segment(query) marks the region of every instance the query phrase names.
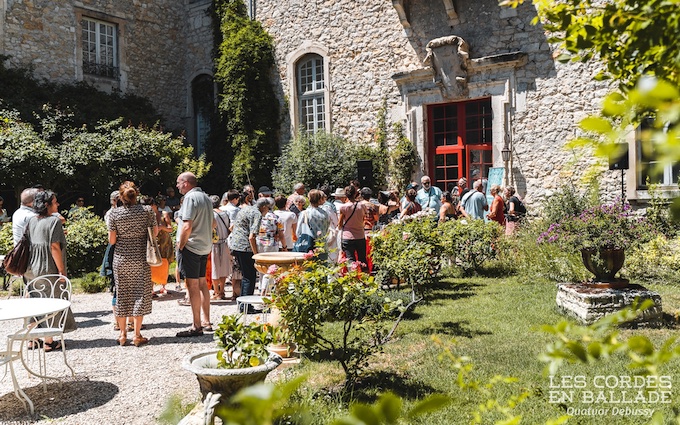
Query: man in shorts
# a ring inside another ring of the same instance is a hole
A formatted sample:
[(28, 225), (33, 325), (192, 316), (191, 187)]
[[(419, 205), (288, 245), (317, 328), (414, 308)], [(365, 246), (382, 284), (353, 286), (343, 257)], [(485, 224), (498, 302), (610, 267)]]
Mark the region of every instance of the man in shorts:
[[(193, 173), (186, 172), (179, 175), (177, 179), (177, 188), (184, 197), (178, 215), (182, 225), (178, 227), (177, 238), (177, 258), (178, 266), (184, 274), (193, 318), (192, 328), (177, 333), (176, 337), (190, 337), (203, 335), (203, 331), (211, 331), (210, 316), (210, 295), (206, 280), (206, 272), (207, 258), (212, 248), (213, 209), (211, 200), (197, 185), (197, 179)], [(201, 311), (203, 315), (203, 321), (201, 321)]]

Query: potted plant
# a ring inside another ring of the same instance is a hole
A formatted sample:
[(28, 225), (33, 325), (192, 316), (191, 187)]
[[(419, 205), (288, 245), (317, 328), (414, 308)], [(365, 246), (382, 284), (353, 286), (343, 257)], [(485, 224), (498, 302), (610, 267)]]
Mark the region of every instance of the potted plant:
[(273, 370), (281, 364), (282, 358), (278, 355), (267, 351), (267, 347), (272, 341), (272, 334), (266, 324), (251, 322), (247, 324), (243, 323), (240, 315), (224, 315), (220, 324), (215, 329), (214, 338), (217, 344), (217, 349), (187, 356), (182, 363), (184, 368), (196, 374), (205, 407), (205, 415), (211, 422), (214, 415), (214, 410), (218, 405), (225, 404), (228, 399), (239, 390), (264, 380), (268, 373)]
[(625, 250), (630, 247), (643, 241), (648, 233), (645, 217), (635, 216), (629, 204), (618, 202), (610, 204), (605, 204), (586, 209), (578, 215), (570, 216), (550, 225), (548, 229), (539, 236), (538, 243), (555, 243), (566, 250), (580, 252), (585, 266), (589, 271), (595, 275), (594, 283), (618, 283), (627, 284), (625, 280), (615, 278), (616, 273), (622, 268), (625, 258)]
[(290, 358), (295, 350), (297, 345), (293, 342), (293, 338), (290, 331), (283, 320), (281, 319), (278, 325), (271, 326), (270, 330), (272, 337), (272, 342), (267, 348), (269, 352), (275, 353), (283, 358)]

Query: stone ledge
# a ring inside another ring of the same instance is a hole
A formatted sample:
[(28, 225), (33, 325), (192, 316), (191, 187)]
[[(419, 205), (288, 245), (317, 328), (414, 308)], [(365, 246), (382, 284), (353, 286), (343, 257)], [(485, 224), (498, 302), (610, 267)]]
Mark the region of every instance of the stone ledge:
[(583, 324), (591, 324), (608, 314), (611, 314), (631, 305), (636, 298), (642, 300), (651, 299), (655, 305), (647, 310), (635, 321), (631, 325), (637, 327), (651, 327), (660, 325), (662, 321), (662, 305), (661, 296), (657, 293), (639, 285), (634, 285), (621, 289), (592, 287), (595, 285), (572, 284), (565, 283), (559, 284), (556, 299), (557, 305), (561, 312), (575, 319)]

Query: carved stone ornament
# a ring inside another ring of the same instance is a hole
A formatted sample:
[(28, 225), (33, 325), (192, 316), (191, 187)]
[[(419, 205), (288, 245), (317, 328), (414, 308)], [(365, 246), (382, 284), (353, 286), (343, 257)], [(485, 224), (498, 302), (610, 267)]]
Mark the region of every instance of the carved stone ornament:
[(443, 97), (450, 100), (468, 96), (467, 78), (470, 63), (469, 54), (469, 48), (467, 42), (459, 36), (446, 36), (429, 41), (426, 47), (427, 54), (423, 64), (428, 65), (432, 68), (434, 82), (439, 86)]

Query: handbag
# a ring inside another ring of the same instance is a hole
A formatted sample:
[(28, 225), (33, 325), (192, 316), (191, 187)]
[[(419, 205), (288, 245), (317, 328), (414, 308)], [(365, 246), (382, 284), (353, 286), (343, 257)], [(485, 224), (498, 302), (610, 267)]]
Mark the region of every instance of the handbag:
[(25, 274), (27, 270), (30, 257), (30, 239), (28, 231), (28, 225), (27, 223), (25, 232), (19, 242), (14, 246), (12, 250), (7, 253), (3, 261), (3, 267), (7, 273), (17, 276), (21, 276)]
[(156, 239), (153, 233), (153, 227), (148, 227), (147, 230), (148, 234), (146, 255), (146, 259), (147, 263), (151, 266), (159, 266), (163, 264), (161, 255), (159, 247)]
[(307, 214), (306, 211), (302, 213), (304, 218), (300, 226), (300, 235), (295, 243), (293, 248), (293, 252), (299, 252), (306, 253), (313, 249), (315, 242), (315, 240), (312, 234), (311, 228), (309, 227)]

